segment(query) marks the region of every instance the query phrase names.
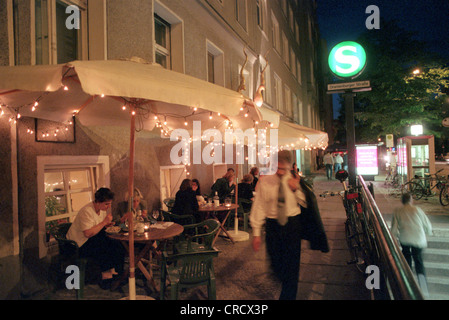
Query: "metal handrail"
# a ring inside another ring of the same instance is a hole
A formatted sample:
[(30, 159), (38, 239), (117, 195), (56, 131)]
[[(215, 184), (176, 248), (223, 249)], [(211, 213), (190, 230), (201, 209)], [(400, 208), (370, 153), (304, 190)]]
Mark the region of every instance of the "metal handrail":
[(392, 235), (373, 197), (362, 176), (358, 176), (358, 180), (361, 187), (364, 211), (368, 223), (374, 233), (373, 241), (377, 249), (372, 252), (375, 262), (379, 268), (381, 274), (383, 286), (381, 296), (387, 299), (404, 300), (424, 300), (423, 295), (413, 275), (412, 271), (402, 253), (398, 242)]

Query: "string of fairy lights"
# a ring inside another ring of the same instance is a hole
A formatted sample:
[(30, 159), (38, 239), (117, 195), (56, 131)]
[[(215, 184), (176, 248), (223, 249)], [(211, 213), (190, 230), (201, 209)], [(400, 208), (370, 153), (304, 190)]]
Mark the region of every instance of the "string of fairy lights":
[[(169, 127), (169, 119), (183, 120), (184, 127), (188, 127), (190, 118), (203, 119), (208, 115), (208, 120), (220, 120), (213, 128), (234, 130), (234, 125), (230, 118), (220, 113), (203, 110), (196, 107), (191, 107), (191, 113), (187, 115), (182, 115), (174, 113), (162, 112), (158, 112), (154, 110), (152, 101), (145, 100), (129, 99), (121, 97), (110, 97), (123, 102), (121, 108), (124, 112), (128, 111), (132, 116), (136, 116), (136, 131), (143, 130), (145, 122), (151, 119), (154, 121), (154, 127), (160, 130), (161, 137), (169, 138), (174, 128)], [(0, 118), (8, 113), (7, 119), (11, 123), (17, 123), (22, 117), (21, 110), (28, 108), (31, 112), (30, 116), (39, 109), (41, 103), (50, 92), (44, 92), (35, 99), (23, 105), (13, 107), (3, 103), (0, 99)], [(267, 156), (280, 150), (288, 149), (305, 150), (322, 149), (324, 150), (327, 146), (324, 142), (320, 142), (316, 145), (312, 145), (308, 138), (299, 137), (296, 142), (277, 146), (266, 145), (266, 150), (262, 150)], [(82, 110), (87, 105), (87, 101), (83, 106), (73, 112), (72, 116), (67, 121), (56, 127), (51, 131), (43, 131), (37, 132), (32, 128), (28, 127), (26, 133), (31, 135), (35, 134), (43, 138), (52, 136), (56, 138), (58, 135), (65, 134), (74, 124), (73, 120)], [(274, 128), (274, 124), (266, 120), (260, 121), (253, 118), (252, 120), (253, 124), (254, 138), (257, 142), (259, 132), (264, 140), (266, 138), (266, 131), (270, 128)], [(226, 143), (213, 141), (205, 141), (205, 136), (201, 136), (201, 140), (206, 142), (206, 145), (213, 144), (209, 148), (213, 157), (215, 153), (215, 148), (224, 147)], [(240, 110), (243, 118), (251, 118), (250, 108), (254, 108), (254, 105), (245, 101)], [(188, 169), (191, 165), (190, 158), (190, 152), (184, 153), (184, 161), (186, 174), (191, 175)], [(101, 95), (91, 96), (90, 100), (100, 98), (105, 98), (109, 96), (102, 94)], [(186, 145), (195, 142), (195, 138), (190, 138), (186, 143), (185, 150), (191, 150)], [(61, 88), (64, 92), (70, 92), (69, 86), (63, 84)], [(235, 141), (237, 148), (243, 142)], [(248, 147), (253, 147), (252, 143), (248, 141)], [(65, 79), (69, 79), (74, 77), (63, 77), (63, 83)], [(19, 90), (11, 90), (12, 93)], [(260, 157), (260, 151), (256, 154)], [(235, 155), (240, 156), (239, 151)], [(2, 95), (9, 93), (5, 91)], [(247, 156), (244, 160), (248, 160)]]

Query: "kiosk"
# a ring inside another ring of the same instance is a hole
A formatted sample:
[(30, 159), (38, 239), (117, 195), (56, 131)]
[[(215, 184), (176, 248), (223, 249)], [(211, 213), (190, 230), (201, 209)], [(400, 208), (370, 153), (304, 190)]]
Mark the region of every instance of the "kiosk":
[(416, 175), (424, 178), (424, 173), (435, 173), (435, 160), (434, 135), (422, 135), (420, 136), (408, 136), (397, 139), (397, 154), (398, 155), (397, 168), (398, 173), (402, 180), (401, 183), (404, 183), (408, 181)]

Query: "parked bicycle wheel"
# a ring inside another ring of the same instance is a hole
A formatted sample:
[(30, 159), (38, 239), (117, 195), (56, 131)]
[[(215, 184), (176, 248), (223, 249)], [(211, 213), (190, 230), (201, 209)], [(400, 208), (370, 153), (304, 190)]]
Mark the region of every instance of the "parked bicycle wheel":
[(418, 200), (422, 198), (425, 192), (423, 187), (419, 184), (415, 182), (408, 182), (404, 184), (402, 188), (402, 194), (406, 193), (410, 193), (413, 199)]
[(441, 205), (445, 206), (449, 205), (449, 185), (445, 185), (440, 191), (440, 197), (439, 197)]

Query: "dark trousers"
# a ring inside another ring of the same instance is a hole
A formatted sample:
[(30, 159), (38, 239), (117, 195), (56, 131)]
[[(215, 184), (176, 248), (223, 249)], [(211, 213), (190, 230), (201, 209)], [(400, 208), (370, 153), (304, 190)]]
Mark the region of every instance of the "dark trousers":
[(326, 169), (327, 178), (330, 179), (332, 178), (333, 165), (331, 164), (327, 164), (325, 165)]
[(282, 300), (295, 300), (297, 293), (299, 276), (301, 245), (300, 230), (300, 221), (299, 216), (290, 217), (286, 225), (284, 226), (279, 225), (276, 219), (267, 219), (266, 226), (266, 242), (267, 252), (271, 261), (271, 267), (275, 275), (280, 281), (282, 285), (282, 290), (279, 299)]
[(83, 257), (88, 258), (96, 262), (100, 268), (102, 272), (107, 271), (113, 268), (119, 273), (122, 273), (124, 268), (124, 261), (125, 251), (122, 245), (117, 241), (115, 241), (107, 237), (105, 230), (106, 229), (102, 229), (98, 234), (88, 239), (80, 248), (80, 256)]
[(414, 260), (416, 273), (425, 275), (425, 270), (422, 255), (422, 249), (411, 246), (409, 246), (401, 244), (402, 250), (402, 252), (406, 260), (410, 267), (411, 269), (412, 267), (412, 259)]

